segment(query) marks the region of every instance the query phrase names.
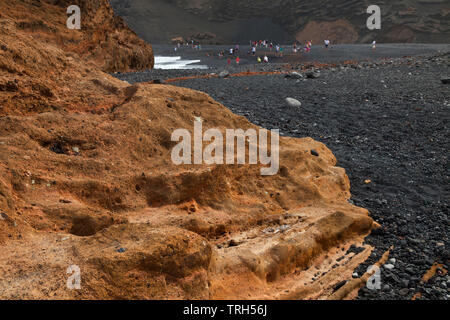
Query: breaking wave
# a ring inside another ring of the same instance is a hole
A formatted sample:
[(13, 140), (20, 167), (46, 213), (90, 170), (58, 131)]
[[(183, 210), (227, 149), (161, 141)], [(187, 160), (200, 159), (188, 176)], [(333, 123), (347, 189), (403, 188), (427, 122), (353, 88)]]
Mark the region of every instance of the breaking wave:
[(155, 69), (205, 69), (209, 68), (205, 65), (198, 65), (202, 61), (200, 60), (184, 60), (179, 56), (170, 57), (168, 56), (156, 56), (155, 59)]

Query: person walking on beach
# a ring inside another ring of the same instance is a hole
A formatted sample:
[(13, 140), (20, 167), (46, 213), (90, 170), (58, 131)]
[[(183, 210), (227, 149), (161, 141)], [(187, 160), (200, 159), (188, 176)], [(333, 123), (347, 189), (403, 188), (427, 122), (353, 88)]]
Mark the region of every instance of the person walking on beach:
[(310, 44), (309, 42), (306, 42), (305, 47), (305, 52), (308, 53), (309, 53), (311, 49)]

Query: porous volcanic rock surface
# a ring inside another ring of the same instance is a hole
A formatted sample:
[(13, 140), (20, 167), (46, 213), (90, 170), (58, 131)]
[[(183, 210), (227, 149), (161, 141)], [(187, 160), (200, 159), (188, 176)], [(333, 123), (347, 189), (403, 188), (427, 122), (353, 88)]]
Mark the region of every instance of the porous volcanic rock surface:
[[(201, 42), (213, 44), (222, 43), (237, 43), (246, 44), (250, 40), (268, 39), (282, 43), (291, 43), (296, 39), (303, 42), (311, 40), (315, 43), (323, 43), (324, 39), (328, 39), (335, 43), (365, 43), (374, 41), (392, 43), (416, 42), (423, 43), (447, 43), (450, 36), (450, 3), (446, 0), (382, 0), (375, 3), (361, 0), (341, 0), (337, 1), (319, 0), (256, 0), (252, 1), (228, 0), (112, 0), (111, 3), (117, 13), (125, 18), (139, 35), (153, 43), (167, 43), (173, 38), (194, 39)], [(366, 22), (369, 16), (366, 9), (373, 4), (380, 6), (382, 18), (382, 30), (369, 31)]]
[[(364, 237), (378, 227), (367, 210), (350, 203), (350, 183), (344, 169), (336, 166), (337, 159), (325, 145), (310, 138), (280, 138), (280, 172), (273, 176), (261, 176), (261, 165), (218, 165), (176, 166), (171, 160), (171, 134), (176, 128), (187, 128), (191, 133), (195, 121), (202, 121), (204, 129), (260, 129), (242, 116), (236, 115), (205, 93), (175, 86), (151, 84), (131, 85), (101, 71), (127, 70), (135, 49), (119, 50), (123, 60), (100, 51), (105, 37), (122, 33), (146, 52), (148, 67), (152, 66), (151, 50), (120, 24), (112, 24), (112, 29), (98, 38), (85, 39), (96, 33), (80, 34), (81, 41), (66, 41), (73, 34), (64, 29), (66, 2), (9, 1), (1, 7), (0, 60), (0, 299), (227, 299), (326, 298), (332, 296), (342, 282), (351, 279), (353, 270), (371, 254), (372, 246), (362, 244)], [(95, 8), (106, 15), (92, 15), (86, 25), (108, 25), (106, 2), (82, 1), (83, 8)], [(81, 289), (74, 290), (67, 286), (68, 270), (81, 272)], [(43, 22), (39, 31), (33, 27), (40, 14)], [(119, 40), (114, 45), (127, 47), (130, 42)], [(62, 36), (62, 44), (53, 42)]]

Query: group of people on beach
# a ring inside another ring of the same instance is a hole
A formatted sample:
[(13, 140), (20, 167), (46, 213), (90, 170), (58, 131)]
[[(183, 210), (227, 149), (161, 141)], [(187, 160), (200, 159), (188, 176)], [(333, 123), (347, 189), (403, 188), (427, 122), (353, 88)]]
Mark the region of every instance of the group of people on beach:
[[(189, 41), (191, 42), (187, 42), (183, 45), (186, 47), (190, 47), (195, 50), (197, 51), (201, 51), (202, 49), (202, 48), (201, 44), (196, 42), (193, 40)], [(177, 42), (174, 48), (174, 52), (176, 53), (177, 51), (181, 49), (181, 42)]]
[[(283, 46), (267, 40), (261, 40), (257, 41), (250, 41), (250, 48), (247, 52), (247, 56), (251, 56), (256, 57), (257, 64), (264, 63), (269, 63), (269, 59), (267, 51), (261, 56), (257, 54), (258, 48), (269, 50), (271, 52), (275, 51), (275, 57), (283, 57), (284, 51), (285, 51)], [(241, 63), (240, 52), (240, 45), (236, 44), (235, 46), (226, 50), (222, 50), (217, 53), (220, 60), (227, 56), (227, 65), (231, 65), (233, 60), (237, 66)], [(302, 52), (302, 41), (295, 41), (292, 46), (292, 52), (295, 54)], [(184, 45), (195, 50), (202, 50), (201, 44), (192, 40)], [(307, 54), (311, 52), (312, 48), (312, 39), (304, 42), (303, 49), (304, 53)], [(331, 45), (331, 41), (325, 38), (324, 43), (324, 47), (327, 51)], [(181, 43), (177, 43), (173, 51), (177, 52), (181, 47)], [(372, 49), (376, 51), (376, 41), (372, 41)], [(211, 56), (211, 54), (207, 52), (206, 56)]]
[[(262, 56), (257, 55), (257, 48), (267, 49), (271, 52), (275, 51), (275, 57), (283, 57), (284, 51), (284, 47), (278, 44), (274, 44), (274, 43), (267, 40), (260, 40), (258, 41), (250, 41), (250, 50), (246, 52), (248, 56), (252, 56), (256, 57), (257, 63), (269, 63), (269, 58), (267, 52)], [(221, 59), (228, 55), (227, 60), (227, 65), (231, 65), (233, 60), (235, 61), (236, 65), (238, 65), (241, 63), (240, 52), (240, 47), (238, 43), (236, 46), (228, 49), (227, 53), (223, 50), (218, 52), (218, 57)], [(292, 47), (292, 53), (298, 53), (301, 49), (301, 43), (296, 41)], [(305, 53), (309, 53), (312, 48), (312, 41), (306, 41), (304, 47)], [(330, 40), (325, 40), (326, 49), (330, 44)], [(195, 45), (192, 47), (195, 48)]]

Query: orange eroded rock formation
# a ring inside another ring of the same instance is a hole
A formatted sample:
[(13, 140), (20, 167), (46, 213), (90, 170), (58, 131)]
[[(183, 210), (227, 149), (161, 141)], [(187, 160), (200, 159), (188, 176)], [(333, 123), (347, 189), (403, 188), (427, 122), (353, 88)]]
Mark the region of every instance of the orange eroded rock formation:
[[(11, 299), (232, 299), (325, 298), (331, 295), (336, 284), (351, 277), (352, 271), (370, 252), (370, 248), (356, 256), (344, 253), (351, 244), (359, 244), (375, 225), (367, 211), (349, 204), (350, 184), (344, 170), (336, 166), (336, 159), (326, 146), (311, 139), (280, 138), (280, 170), (275, 176), (261, 176), (261, 165), (174, 165), (171, 159), (172, 148), (171, 133), (178, 128), (192, 129), (195, 121), (202, 118), (204, 130), (215, 127), (224, 132), (226, 128), (259, 129), (203, 93), (172, 86), (149, 84), (131, 86), (100, 71), (109, 69), (100, 63), (102, 39), (92, 40), (93, 50), (84, 51), (85, 40), (62, 46), (47, 37), (20, 27), (13, 7), (2, 5), (0, 37), (0, 231), (0, 298)], [(44, 7), (55, 20), (64, 20), (64, 10), (43, 1), (11, 1), (22, 7), (23, 19), (29, 22), (36, 2), (38, 13)], [(81, 290), (70, 290), (67, 286), (67, 268), (74, 264), (81, 269)], [(61, 25), (53, 37), (68, 35)], [(114, 25), (118, 34), (129, 32), (119, 25)], [(109, 13), (106, 6), (97, 9)], [(314, 156), (310, 150), (316, 150), (319, 156)]]

